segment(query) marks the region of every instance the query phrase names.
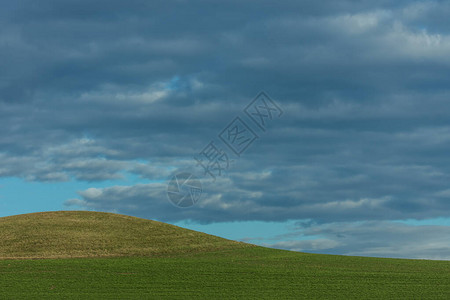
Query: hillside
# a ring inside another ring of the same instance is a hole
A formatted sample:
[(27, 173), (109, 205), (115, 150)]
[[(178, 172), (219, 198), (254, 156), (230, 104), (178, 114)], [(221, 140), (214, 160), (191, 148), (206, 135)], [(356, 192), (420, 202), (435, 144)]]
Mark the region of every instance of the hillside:
[(239, 299), (450, 299), (450, 261), (410, 260), (311, 254), (272, 249), (240, 243), (158, 222), (123, 215), (96, 212), (62, 211), (29, 214), (0, 218), (0, 259), (0, 280), (2, 284), (0, 299)]
[(77, 211), (56, 211), (19, 215), (0, 218), (0, 258), (58, 258), (81, 257), (147, 256), (157, 256), (174, 254), (216, 251), (222, 249), (232, 249), (252, 246), (237, 242), (159, 222), (123, 215), (99, 212)]

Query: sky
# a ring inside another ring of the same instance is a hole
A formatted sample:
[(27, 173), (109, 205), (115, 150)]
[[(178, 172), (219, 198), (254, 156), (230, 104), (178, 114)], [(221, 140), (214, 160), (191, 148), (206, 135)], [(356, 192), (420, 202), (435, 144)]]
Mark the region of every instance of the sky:
[[(362, 1), (248, 0), (214, 1), (200, 0), (104, 1), (70, 0), (0, 1), (0, 216), (55, 210), (88, 210), (113, 212), (161, 221), (224, 237), (270, 247), (313, 253), (450, 260), (450, 30), (448, 1)], [(171, 203), (167, 190), (175, 174), (189, 174), (202, 185), (193, 205), (181, 208)], [(212, 148), (221, 160), (206, 160)]]

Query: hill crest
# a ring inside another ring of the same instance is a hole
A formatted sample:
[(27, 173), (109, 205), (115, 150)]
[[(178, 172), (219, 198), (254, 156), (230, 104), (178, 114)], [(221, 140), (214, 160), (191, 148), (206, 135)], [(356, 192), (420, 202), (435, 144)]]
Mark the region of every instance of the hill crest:
[(120, 214), (86, 211), (53, 211), (10, 216), (0, 218), (0, 259), (11, 258), (62, 258), (85, 257), (151, 256), (175, 255), (187, 253), (208, 252), (248, 247), (254, 247), (251, 245), (229, 240), (165, 223)]

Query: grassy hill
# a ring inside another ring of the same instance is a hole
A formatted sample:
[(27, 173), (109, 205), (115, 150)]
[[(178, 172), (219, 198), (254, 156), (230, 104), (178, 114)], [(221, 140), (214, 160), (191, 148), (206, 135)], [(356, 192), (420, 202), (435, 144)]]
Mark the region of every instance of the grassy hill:
[[(205, 234), (158, 222), (115, 214), (91, 212), (48, 212), (0, 218), (0, 258), (0, 299), (450, 299), (450, 261), (436, 261), (376, 258), (310, 254), (264, 248), (231, 241)], [(17, 258), (43, 258), (39, 259), (21, 259)]]
[(58, 211), (27, 214), (0, 218), (0, 258), (55, 258), (88, 257), (139, 256), (153, 256), (194, 252), (200, 252), (249, 247), (249, 245), (186, 229), (160, 222), (123, 215), (99, 212), (77, 211)]

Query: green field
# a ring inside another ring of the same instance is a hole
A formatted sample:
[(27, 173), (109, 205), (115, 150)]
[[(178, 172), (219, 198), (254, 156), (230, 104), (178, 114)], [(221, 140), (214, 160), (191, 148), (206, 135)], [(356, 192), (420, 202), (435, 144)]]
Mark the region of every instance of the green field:
[[(0, 257), (9, 258), (0, 260), (0, 299), (40, 299), (44, 298), (67, 299), (175, 299), (197, 298), (230, 299), (236, 298), (265, 299), (307, 298), (344, 299), (450, 299), (450, 262), (440, 261), (392, 259), (310, 254), (271, 249), (243, 244), (157, 222), (114, 214), (86, 212), (53, 212), (0, 218)], [(50, 224), (61, 225), (51, 230)], [(25, 241), (19, 236), (26, 233)], [(17, 259), (22, 257), (37, 259)], [(47, 259), (46, 256), (59, 258)]]

